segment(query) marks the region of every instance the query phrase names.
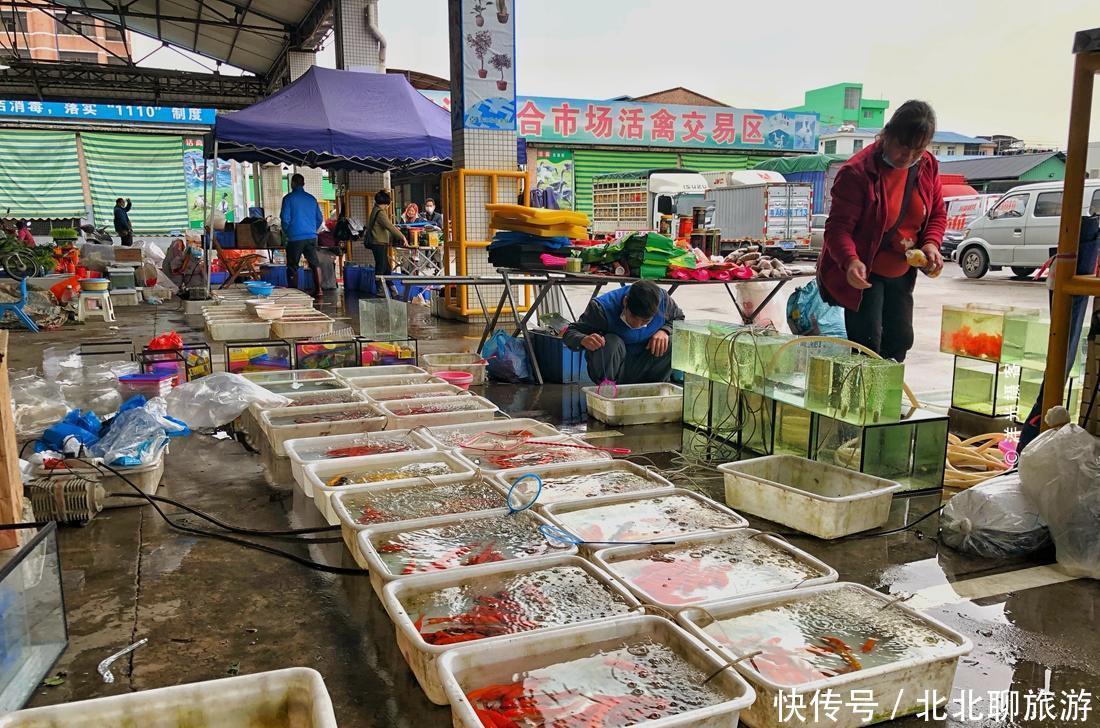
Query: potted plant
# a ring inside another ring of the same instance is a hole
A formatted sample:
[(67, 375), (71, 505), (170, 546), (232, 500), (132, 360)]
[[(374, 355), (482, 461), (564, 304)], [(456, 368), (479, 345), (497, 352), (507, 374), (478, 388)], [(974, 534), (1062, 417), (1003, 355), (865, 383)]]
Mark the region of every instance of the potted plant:
[(481, 67), (478, 71), (479, 78), (484, 79), (487, 77), (487, 71), (485, 67), (485, 56), (491, 48), (492, 40), (491, 34), (487, 31), (479, 31), (473, 34), (467, 34), (466, 40), (467, 44), (472, 50), (474, 54), (479, 60)]
[(52, 238), (56, 244), (70, 243), (75, 242), (78, 238), (78, 233), (74, 228), (56, 227), (57, 228), (52, 228), (50, 233)]
[(507, 0), (495, 0), (497, 11), (498, 22), (503, 25), (507, 23), (510, 17)]
[(512, 60), (508, 54), (493, 54), (489, 61), (492, 66), (499, 71), (501, 75), (501, 79), (496, 82), (498, 90), (503, 91), (507, 90), (508, 84), (504, 77), (504, 71), (512, 67)]
[(475, 22), (478, 27), (483, 27), (485, 23), (483, 12), (487, 9), (488, 5), (492, 5), (492, 1), (489, 0), (487, 5), (479, 1), (474, 3), (472, 14), (475, 14)]

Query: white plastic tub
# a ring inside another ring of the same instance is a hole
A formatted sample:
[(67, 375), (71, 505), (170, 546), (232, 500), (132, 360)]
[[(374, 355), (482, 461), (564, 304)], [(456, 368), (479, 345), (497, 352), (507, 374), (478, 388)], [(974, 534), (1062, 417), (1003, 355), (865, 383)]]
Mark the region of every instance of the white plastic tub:
[[(453, 723), (456, 728), (483, 728), (465, 693), (493, 685), (513, 683), (517, 677), (533, 671), (584, 658), (596, 657), (635, 641), (650, 641), (667, 647), (693, 667), (697, 677), (715, 675), (708, 685), (717, 690), (719, 702), (654, 721), (645, 721), (631, 725), (659, 728), (736, 728), (740, 712), (753, 704), (755, 694), (751, 686), (733, 670), (720, 670), (723, 664), (697, 639), (666, 618), (650, 616), (613, 617), (607, 621), (530, 634), (523, 634), (484, 644), (477, 643), (455, 648), (438, 659), (440, 676), (447, 699), (451, 704)], [(578, 684), (568, 686), (580, 694), (590, 686)], [(607, 665), (607, 671), (616, 670), (615, 665)]]
[[(893, 598), (858, 584), (838, 583), (707, 606), (706, 612), (691, 608), (681, 611), (677, 618), (691, 633), (729, 659), (759, 649), (787, 663), (809, 666), (793, 646), (804, 639), (798, 622), (785, 615), (798, 611), (800, 605), (829, 603), (830, 598), (844, 597), (837, 607), (855, 604), (855, 608), (815, 609), (814, 622), (831, 631), (830, 621), (879, 640), (870, 652), (892, 643), (899, 659), (829, 677), (821, 677), (793, 685), (794, 675), (783, 684), (764, 676), (751, 659), (739, 662), (735, 668), (758, 692), (759, 698), (744, 718), (754, 728), (778, 728), (792, 723), (781, 723), (775, 706), (778, 693), (782, 690), (787, 706), (799, 701), (808, 707), (819, 704), (819, 696), (831, 691), (838, 710), (836, 715), (822, 715), (814, 722), (811, 709), (799, 726), (851, 728), (869, 724), (852, 709), (854, 691), (862, 691), (863, 704), (873, 706), (874, 723), (923, 711), (926, 695), (950, 696), (959, 658), (972, 650), (972, 644), (965, 636), (901, 603), (890, 603)], [(742, 639), (739, 625), (768, 635), (764, 640)], [(869, 660), (859, 644), (849, 645), (855, 660)], [(813, 635), (818, 639), (843, 633)]]
[[(524, 468), (523, 463), (533, 462), (529, 467), (538, 467), (537, 460), (544, 458), (554, 457), (552, 464), (593, 462), (608, 463), (613, 459), (610, 454), (602, 450), (590, 449), (583, 440), (566, 435), (547, 438), (533, 438), (535, 444), (523, 444), (505, 449), (480, 449), (476, 447), (459, 449), (459, 453), (486, 471), (493, 472), (510, 469)], [(497, 447), (491, 443), (487, 447), (492, 448)]]
[(681, 387), (668, 383), (655, 383), (653, 384), (634, 384), (606, 387), (604, 391), (610, 388), (615, 396), (611, 397), (598, 393), (598, 387), (592, 386), (583, 388), (589, 413), (599, 421), (613, 425), (631, 425), (673, 422), (678, 422), (682, 419), (683, 391)]
[[(378, 403), (379, 408), (387, 418), (387, 427), (394, 429), (409, 429), (421, 426), (427, 427), (468, 422), (474, 422), (494, 419), (499, 411), (496, 405), (483, 397), (466, 394), (461, 396), (388, 401)], [(438, 412), (418, 413), (417, 410), (434, 407), (445, 408)]]
[[(637, 600), (590, 562), (574, 556), (552, 556), (471, 567), (459, 571), (408, 577), (387, 584), (383, 589), (382, 602), (395, 626), (398, 647), (427, 697), (438, 706), (448, 704), (436, 663), (440, 656), (467, 642), (451, 644), (430, 644), (414, 624), (424, 615), (410, 614), (407, 608), (415, 599), (443, 591), (462, 593), (446, 599), (462, 599), (472, 604), (477, 597), (496, 597), (501, 590), (514, 594), (516, 581), (531, 585), (533, 581), (522, 577), (540, 572), (544, 579), (558, 582), (558, 590), (536, 584), (554, 603), (559, 613), (550, 615), (540, 626), (528, 627), (518, 621), (511, 623), (512, 634), (536, 634), (563, 627), (604, 621), (607, 617), (592, 615), (593, 605), (602, 600), (611, 614), (625, 615), (639, 606)], [(490, 645), (508, 638), (509, 633), (476, 639), (478, 645)], [(519, 617), (533, 616), (521, 613)]]
[[(375, 455), (309, 463), (304, 466), (305, 489), (309, 488), (313, 495), (315, 505), (331, 525), (339, 524), (329, 500), (333, 494), (349, 487), (375, 484), (406, 485), (453, 482), (471, 477), (475, 474), (475, 466), (464, 459), (447, 452), (419, 452)], [(414, 464), (447, 466), (448, 473), (426, 476), (413, 475), (387, 481), (353, 483), (346, 485), (328, 485), (329, 481), (337, 477), (382, 470), (393, 470)]]
[(378, 377), (404, 376), (428, 373), (425, 369), (411, 365), (379, 365), (377, 366), (364, 366), (336, 368), (331, 370), (334, 375), (345, 380)]
[[(550, 542), (538, 529), (548, 522), (537, 514), (527, 511), (511, 514), (505, 508), (423, 519), (397, 522), (370, 527), (358, 533), (359, 551), (366, 560), (372, 586), (380, 599), (385, 584), (416, 574), (455, 572), (486, 563), (510, 562), (546, 555), (576, 555), (576, 546), (567, 547)], [(396, 540), (413, 541), (419, 537), (441, 543), (444, 531), (451, 532), (446, 538), (459, 540), (470, 550), (459, 553), (452, 552), (450, 558), (434, 556), (413, 559), (398, 571), (388, 565), (378, 550)], [(524, 548), (523, 554), (501, 551), (502, 544), (515, 537), (521, 537)], [(492, 552), (501, 557), (488, 562), (483, 559)]]
[(241, 376), (261, 386), (273, 383), (298, 382), (303, 382), (321, 380), (336, 380), (335, 375), (329, 371), (317, 369), (298, 369), (296, 370), (282, 370), (245, 373)]
[[(405, 430), (393, 430), (369, 433), (356, 433), (285, 440), (282, 446), (291, 463), (293, 478), (300, 483), (305, 482), (304, 468), (307, 463), (328, 460), (335, 460), (366, 455), (332, 455), (331, 451), (366, 446), (376, 443), (403, 443), (409, 452), (435, 449), (436, 445), (422, 433)], [(306, 495), (312, 498), (312, 490), (303, 489)]]
[[(558, 436), (564, 433), (551, 425), (534, 419), (518, 418), (449, 425), (431, 425), (427, 434), (442, 449), (459, 448), (461, 444), (482, 433), (496, 433), (512, 437), (527, 436), (540, 438)], [(486, 443), (490, 443), (490, 438), (483, 438)]]
[(590, 552), (612, 544), (595, 542), (609, 542), (670, 541), (686, 536), (720, 530), (729, 530), (748, 526), (747, 521), (738, 514), (719, 503), (694, 492), (682, 489), (675, 489), (669, 492), (651, 493), (630, 493), (606, 499), (600, 503), (566, 502), (548, 505), (544, 509), (547, 518), (566, 531), (586, 541), (594, 542), (586, 547)]
[[(281, 395), (292, 401), (289, 407), (302, 407), (320, 404), (356, 404), (366, 402), (365, 398), (356, 390), (346, 389), (332, 389), (319, 392), (285, 393)], [(259, 449), (263, 434), (260, 423), (260, 413), (267, 409), (279, 409), (252, 404), (233, 423), (235, 428), (243, 433), (249, 446)]]
[(109, 726), (139, 726), (143, 728), (192, 728), (196, 726), (215, 726), (222, 728), (338, 728), (330, 698), (320, 674), (311, 668), (295, 667), (266, 672), (129, 693), (8, 713), (0, 719), (0, 728), (53, 728), (60, 725), (69, 728), (103, 728)]
[[(379, 431), (384, 427), (386, 420), (374, 404), (364, 402), (360, 404), (334, 404), (277, 408), (262, 411), (260, 415), (260, 426), (277, 457), (286, 457), (284, 441), (309, 437), (318, 437)], [(294, 421), (303, 418), (334, 416), (355, 415), (350, 419), (300, 423)]]
[(688, 606), (700, 606), (774, 592), (835, 582), (838, 573), (826, 564), (784, 541), (754, 529), (743, 528), (734, 530), (677, 539), (674, 546), (629, 545), (602, 549), (593, 554), (594, 560), (643, 601), (673, 612)]
[(243, 317), (237, 317), (207, 320), (206, 325), (206, 333), (209, 339), (216, 342), (252, 339), (256, 340), (267, 339), (271, 333), (272, 323), (265, 321)]
[(487, 366), (486, 361), (477, 353), (437, 353), (435, 354), (424, 354), (420, 356), (420, 362), (428, 372), (433, 373), (441, 371), (455, 371), (468, 373), (473, 376), (470, 386), (477, 386), (486, 384), (486, 372)]
[(823, 539), (831, 539), (883, 526), (888, 520), (893, 494), (905, 487), (895, 482), (791, 455), (773, 455), (717, 466), (724, 473), (726, 502), (732, 507)]
[[(358, 565), (368, 569), (368, 564), (360, 549), (358, 534), (371, 527), (391, 523), (499, 508), (504, 504), (504, 495), (493, 481), (475, 476), (471, 476), (466, 479), (433, 485), (419, 482), (410, 484), (353, 486), (342, 490), (331, 497), (331, 508), (340, 525), (344, 542)], [(393, 503), (412, 504), (400, 511), (388, 511)]]
[(450, 396), (463, 396), (468, 395), (467, 391), (450, 384), (437, 384), (427, 383), (401, 386), (372, 387), (360, 390), (370, 399), (378, 402), (408, 399), (417, 399)]
[[(645, 492), (649, 494), (674, 491), (675, 486), (655, 471), (626, 460), (611, 460), (580, 463), (564, 463), (498, 471), (492, 474), (506, 493), (517, 478), (529, 474), (538, 475), (542, 480), (542, 488), (534, 507), (541, 509), (550, 504), (564, 502), (600, 503), (628, 493)], [(538, 489), (534, 479), (528, 479), (521, 482), (513, 493), (514, 506), (526, 503), (533, 497)]]
[[(110, 498), (112, 494), (136, 495), (136, 491), (119, 476), (101, 466), (90, 466), (84, 463), (73, 463), (72, 466), (50, 469), (37, 466), (32, 469), (33, 478), (66, 478), (74, 475), (90, 480), (98, 480), (105, 490), (104, 508), (117, 508), (149, 505), (149, 500), (134, 498)], [(164, 452), (162, 451), (152, 463), (139, 466), (111, 466), (136, 486), (143, 494), (154, 495), (158, 489), (164, 472)]]
[(359, 389), (395, 386), (402, 386), (426, 384), (447, 384), (443, 380), (428, 373), (414, 374), (355, 377), (342, 379), (348, 386)]
[(319, 337), (331, 333), (334, 325), (333, 319), (319, 312), (309, 314), (288, 313), (278, 320), (271, 322), (271, 330), (277, 338), (296, 339)]

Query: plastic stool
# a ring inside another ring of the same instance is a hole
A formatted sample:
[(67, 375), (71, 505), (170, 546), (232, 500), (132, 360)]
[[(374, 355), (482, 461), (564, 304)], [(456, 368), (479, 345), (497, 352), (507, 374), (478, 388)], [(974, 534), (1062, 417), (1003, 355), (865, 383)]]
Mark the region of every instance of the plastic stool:
[(81, 292), (78, 302), (77, 320), (83, 322), (90, 316), (100, 316), (104, 322), (116, 322), (112, 303), (109, 291), (97, 291), (95, 292)]

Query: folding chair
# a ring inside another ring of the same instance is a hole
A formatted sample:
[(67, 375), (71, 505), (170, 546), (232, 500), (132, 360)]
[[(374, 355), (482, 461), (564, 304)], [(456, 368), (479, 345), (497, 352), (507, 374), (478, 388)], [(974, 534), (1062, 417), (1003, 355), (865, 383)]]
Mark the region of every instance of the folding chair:
[(33, 333), (38, 333), (39, 329), (37, 325), (23, 309), (28, 300), (27, 279), (25, 278), (20, 281), (20, 300), (14, 302), (0, 303), (0, 318), (6, 312), (11, 311), (21, 323)]
[(264, 255), (256, 253), (246, 253), (239, 255), (230, 255), (239, 251), (226, 251), (215, 238), (214, 244), (219, 260), (229, 275), (219, 288), (225, 288), (241, 280), (259, 280), (263, 277), (259, 267), (260, 262), (266, 259)]

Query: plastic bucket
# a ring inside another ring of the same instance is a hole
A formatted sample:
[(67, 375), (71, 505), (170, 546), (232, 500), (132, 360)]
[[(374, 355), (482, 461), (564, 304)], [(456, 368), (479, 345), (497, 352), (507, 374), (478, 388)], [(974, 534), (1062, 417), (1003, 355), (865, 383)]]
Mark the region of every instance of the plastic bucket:
[(454, 371), (439, 371), (434, 374), (446, 382), (464, 390), (468, 390), (473, 381), (474, 377), (472, 373), (468, 372)]
[(81, 290), (92, 292), (100, 292), (108, 290), (109, 284), (109, 280), (102, 278), (87, 278), (80, 281)]

